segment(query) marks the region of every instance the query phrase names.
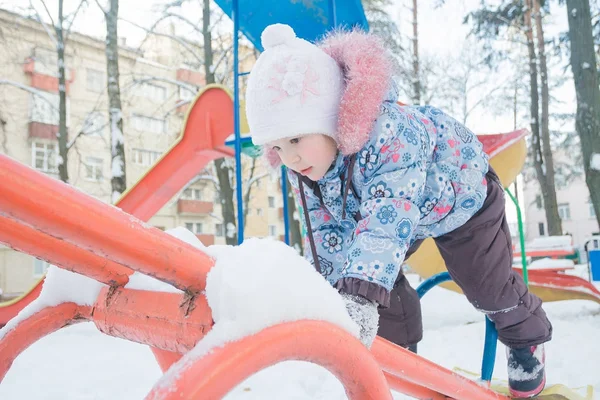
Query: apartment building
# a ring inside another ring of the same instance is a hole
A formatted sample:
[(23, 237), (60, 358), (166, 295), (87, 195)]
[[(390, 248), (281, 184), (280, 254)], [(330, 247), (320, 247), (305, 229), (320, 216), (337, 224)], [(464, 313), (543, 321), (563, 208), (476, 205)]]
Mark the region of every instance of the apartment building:
[[(60, 159), (58, 155), (58, 97), (57, 58), (53, 43), (42, 25), (36, 21), (0, 9), (0, 51), (3, 56), (0, 62), (0, 152), (57, 179)], [(172, 145), (181, 133), (188, 103), (205, 83), (203, 73), (187, 60), (185, 54), (177, 45), (167, 46), (164, 40), (150, 40), (140, 49), (127, 47), (123, 41), (119, 51), (120, 82), (123, 107), (127, 186), (132, 187)], [(106, 65), (104, 40), (72, 32), (65, 47), (67, 76), (67, 124), (70, 146), (67, 163), (70, 184), (107, 203), (111, 202), (111, 185), (110, 134), (108, 124), (108, 100), (106, 92)], [(148, 222), (162, 230), (183, 226), (195, 233), (205, 244), (224, 243), (228, 228), (222, 224), (218, 187), (214, 171), (208, 166)], [(247, 182), (253, 174), (254, 182), (248, 206), (246, 236), (283, 236), (282, 201), (278, 178), (270, 174), (260, 159), (243, 158), (243, 176)], [(46, 263), (0, 245), (0, 288), (7, 297), (24, 292), (43, 276), (47, 267)]]
[[(562, 221), (563, 234), (570, 234), (573, 238), (573, 244), (580, 249), (594, 235), (599, 235), (600, 231), (593, 206), (590, 200), (589, 191), (583, 176), (571, 180), (565, 187), (557, 188), (558, 211)], [(535, 238), (548, 235), (548, 229), (543, 202), (543, 198), (537, 181), (530, 181), (523, 187), (524, 199), (524, 211), (526, 222), (526, 236), (528, 241)]]

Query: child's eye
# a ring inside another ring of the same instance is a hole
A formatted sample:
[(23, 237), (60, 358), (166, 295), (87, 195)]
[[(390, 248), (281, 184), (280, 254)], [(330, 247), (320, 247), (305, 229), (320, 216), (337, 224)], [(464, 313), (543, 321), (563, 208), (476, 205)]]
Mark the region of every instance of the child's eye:
[(300, 138), (294, 138), (290, 140), (290, 143), (293, 144), (297, 144), (300, 140)]

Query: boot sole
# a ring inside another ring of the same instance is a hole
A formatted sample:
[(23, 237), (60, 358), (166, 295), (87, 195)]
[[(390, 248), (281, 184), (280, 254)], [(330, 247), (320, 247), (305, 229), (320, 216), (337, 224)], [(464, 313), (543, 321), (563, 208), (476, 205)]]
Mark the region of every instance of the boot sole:
[(535, 389), (530, 391), (520, 391), (514, 390), (510, 387), (509, 390), (511, 397), (519, 399), (522, 398), (530, 398), (535, 396), (542, 392), (545, 386), (546, 382), (546, 378), (545, 375), (542, 381), (539, 386)]

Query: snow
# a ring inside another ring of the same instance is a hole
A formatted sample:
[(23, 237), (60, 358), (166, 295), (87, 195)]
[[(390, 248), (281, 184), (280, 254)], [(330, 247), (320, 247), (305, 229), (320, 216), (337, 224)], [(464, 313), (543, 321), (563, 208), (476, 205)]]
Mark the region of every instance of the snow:
[(120, 198), (122, 194), (121, 193), (117, 191), (113, 191), (111, 197), (111, 202), (114, 204), (118, 203), (117, 202)]
[(123, 169), (124, 165), (121, 155), (116, 155), (112, 160), (111, 172), (111, 176), (114, 177), (121, 177), (125, 174)]
[(235, 237), (236, 231), (236, 226), (232, 223), (231, 222), (227, 224), (226, 230), (226, 234), (227, 238), (231, 238)]
[(600, 154), (598, 153), (593, 153), (590, 160), (590, 168), (595, 170), (600, 171)]
[(124, 139), (123, 134), (121, 130), (118, 125), (122, 118), (122, 113), (120, 109), (116, 108), (111, 108), (109, 111), (110, 115), (111, 133), (111, 154), (114, 156), (116, 153), (116, 149), (117, 145), (124, 143)]
[[(267, 327), (284, 322), (307, 319), (328, 321), (345, 329), (355, 336), (359, 337), (359, 330), (346, 311), (346, 306), (338, 292), (302, 257), (298, 255), (294, 249), (281, 242), (270, 239), (250, 238), (238, 246), (211, 246), (205, 250), (216, 259), (215, 265), (208, 274), (205, 294), (215, 323), (210, 332), (165, 375), (158, 385), (163, 387), (184, 368), (214, 349), (228, 343), (256, 333)], [(289, 283), (282, 285), (282, 279)], [(259, 314), (255, 310), (262, 310)]]
[(529, 269), (536, 269), (557, 268), (573, 268), (574, 264), (573, 260), (567, 259), (555, 259), (546, 258), (542, 259), (536, 260), (530, 263), (527, 267)]
[(590, 69), (591, 67), (591, 65), (589, 63), (585, 62), (583, 62), (582, 65), (582, 69)]
[(24, 320), (46, 307), (54, 306), (68, 302), (73, 302), (82, 305), (94, 305), (100, 291), (105, 285), (85, 276), (59, 268), (52, 265), (48, 268), (40, 296), (26, 307), (14, 318), (7, 323), (0, 331), (0, 339), (17, 326), (19, 322)]
[(182, 293), (182, 291), (176, 288), (171, 285), (149, 276), (138, 272), (134, 272), (129, 278), (129, 282), (125, 286), (126, 289), (142, 290), (146, 290), (159, 292), (176, 293)]
[(572, 17), (575, 18), (577, 15), (577, 10), (575, 7), (571, 12)]
[(567, 235), (561, 236), (555, 236), (539, 237), (526, 244), (526, 250), (558, 250), (573, 251), (573, 240), (571, 236)]
[[(92, 323), (83, 323), (54, 333), (34, 344), (17, 358), (0, 386), (0, 398), (13, 399), (77, 400), (108, 399), (119, 400), (142, 399), (162, 375), (149, 349), (145, 346), (100, 334)], [(549, 385), (561, 383), (574, 389), (592, 384), (597, 397), (600, 393), (600, 377), (597, 372), (600, 343), (596, 335), (600, 329), (599, 306), (593, 302), (577, 300), (544, 304), (554, 327), (554, 339), (546, 345), (547, 370)], [(468, 371), (479, 372), (484, 335), (484, 318), (471, 307), (463, 296), (440, 288), (434, 288), (423, 298), (424, 339), (419, 345), (419, 354), (450, 369), (457, 367)], [(312, 399), (316, 400), (345, 399), (343, 388), (333, 375), (321, 367), (306, 362), (290, 361), (263, 370), (242, 383), (227, 396), (226, 400)], [(505, 347), (499, 343), (496, 359), (495, 379), (507, 381)], [(418, 285), (418, 276), (408, 275), (412, 286)], [(394, 392), (395, 400), (408, 398)], [(584, 273), (584, 265), (578, 267)]]

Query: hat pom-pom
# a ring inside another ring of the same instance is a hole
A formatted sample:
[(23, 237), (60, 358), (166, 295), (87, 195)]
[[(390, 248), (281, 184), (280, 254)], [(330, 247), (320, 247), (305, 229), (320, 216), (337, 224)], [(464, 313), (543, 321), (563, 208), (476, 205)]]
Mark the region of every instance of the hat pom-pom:
[(264, 49), (266, 50), (275, 46), (288, 43), (292, 41), (297, 37), (294, 31), (289, 25), (283, 24), (273, 24), (266, 27), (262, 33), (261, 37), (261, 41)]

